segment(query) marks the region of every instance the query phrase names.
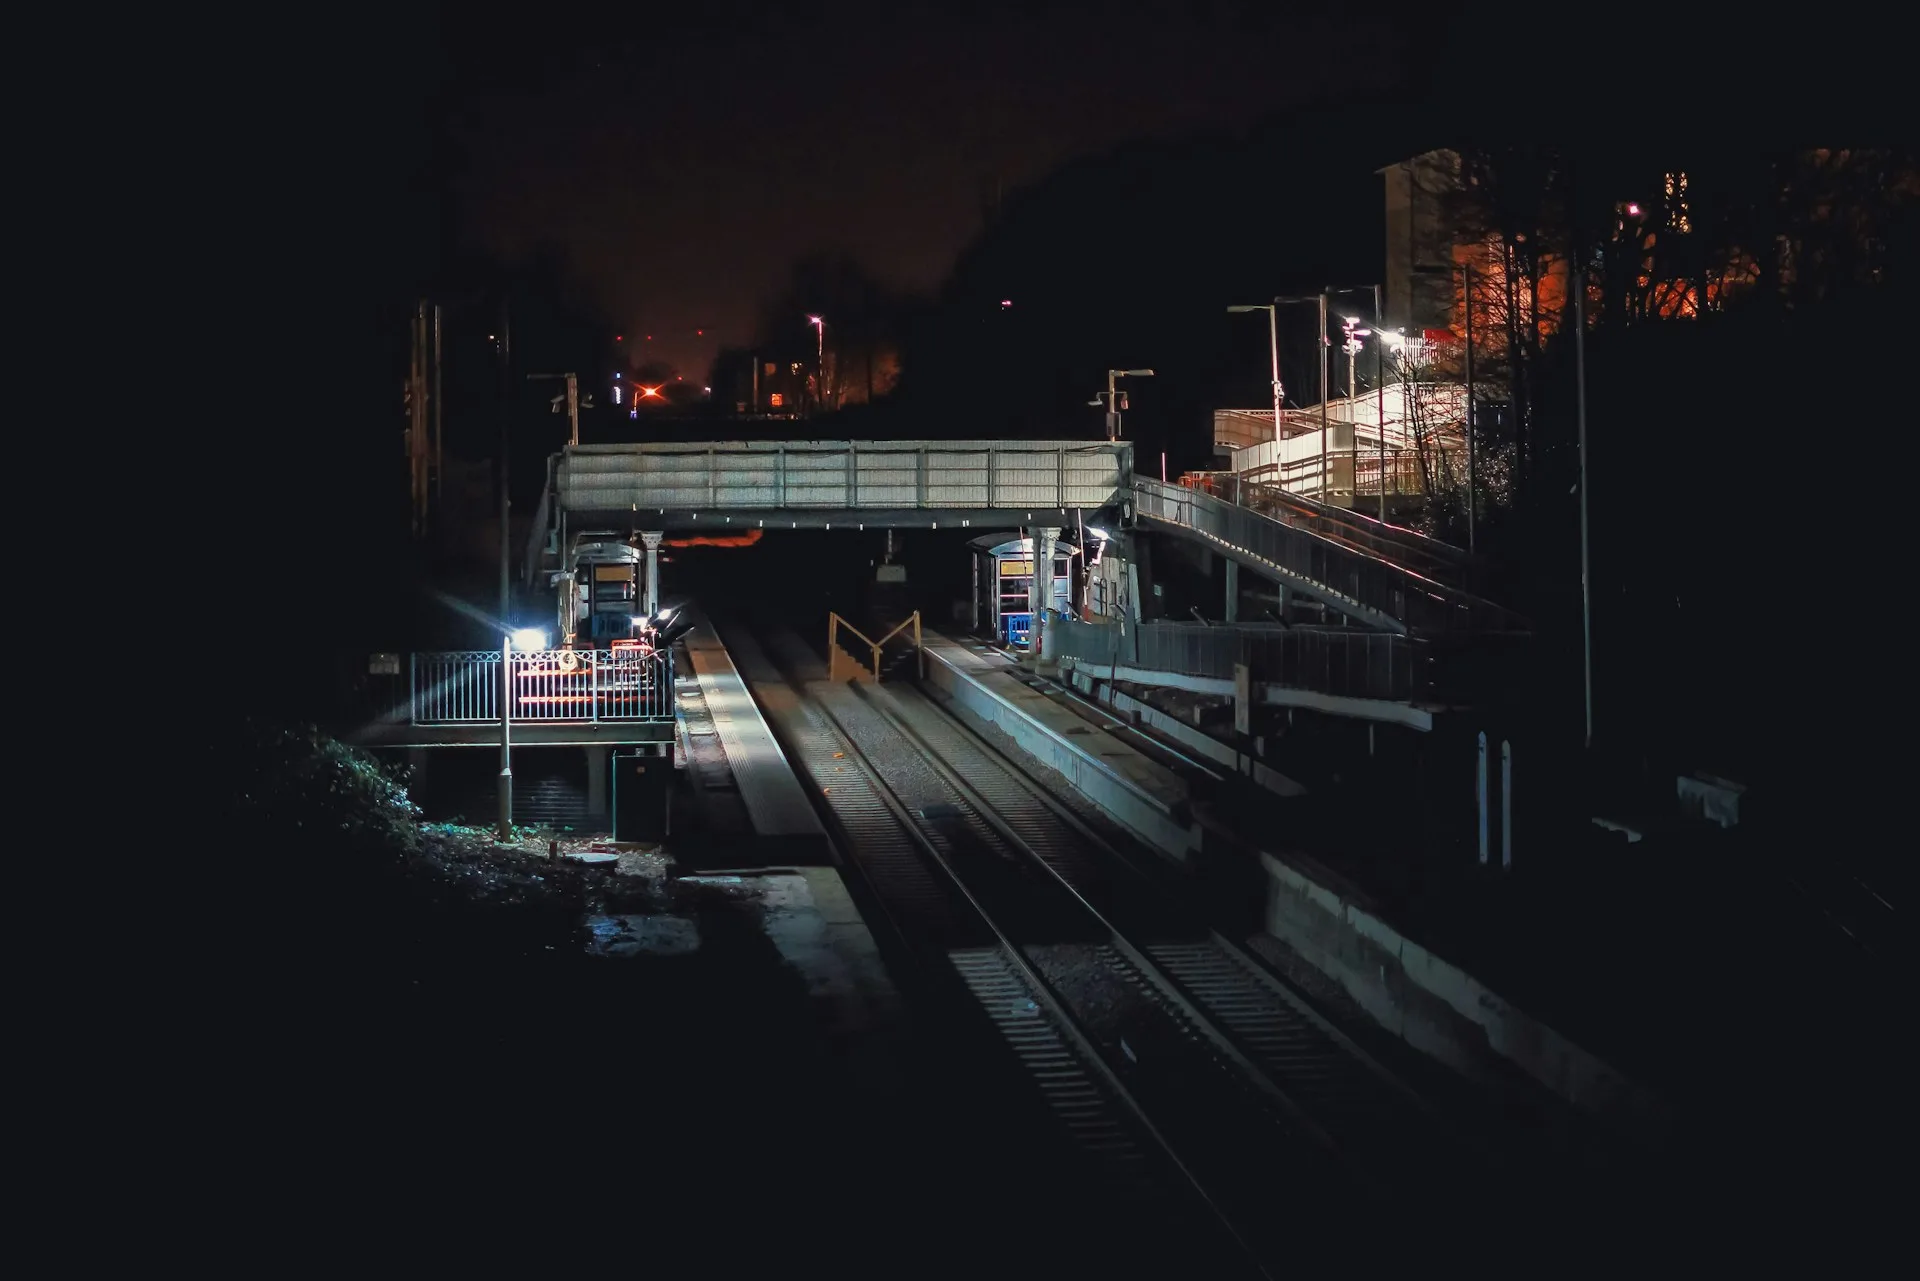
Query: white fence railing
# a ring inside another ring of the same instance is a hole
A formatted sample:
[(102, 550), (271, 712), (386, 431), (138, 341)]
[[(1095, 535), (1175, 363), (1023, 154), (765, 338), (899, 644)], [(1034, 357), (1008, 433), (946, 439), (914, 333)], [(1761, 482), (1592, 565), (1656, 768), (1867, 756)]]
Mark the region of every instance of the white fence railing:
[[(664, 721), (675, 717), (671, 653), (636, 650), (602, 651), (550, 650), (512, 653), (506, 681), (512, 692), (511, 720), (516, 723)], [(411, 724), (429, 726), (498, 722), (503, 689), (503, 662), (508, 660), (501, 651), (456, 651), (413, 654), (411, 670)]]

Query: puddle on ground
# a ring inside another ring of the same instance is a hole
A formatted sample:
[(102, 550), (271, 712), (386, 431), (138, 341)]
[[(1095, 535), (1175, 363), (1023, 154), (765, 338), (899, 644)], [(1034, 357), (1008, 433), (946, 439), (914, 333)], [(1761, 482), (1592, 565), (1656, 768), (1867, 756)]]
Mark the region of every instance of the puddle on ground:
[(642, 956), (680, 955), (696, 951), (701, 941), (696, 924), (688, 919), (666, 915), (595, 915), (586, 916), (585, 923), (589, 933), (587, 949), (590, 954), (618, 958)]

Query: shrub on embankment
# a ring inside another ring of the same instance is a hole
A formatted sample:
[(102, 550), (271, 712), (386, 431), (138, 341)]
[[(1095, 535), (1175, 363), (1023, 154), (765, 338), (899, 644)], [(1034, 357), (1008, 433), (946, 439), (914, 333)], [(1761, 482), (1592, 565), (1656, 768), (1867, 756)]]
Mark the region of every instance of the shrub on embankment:
[(402, 858), (419, 852), (418, 810), (407, 794), (403, 773), (309, 725), (291, 726), (254, 722), (221, 750), (214, 765), (226, 785), (239, 837), (282, 853), (345, 853)]

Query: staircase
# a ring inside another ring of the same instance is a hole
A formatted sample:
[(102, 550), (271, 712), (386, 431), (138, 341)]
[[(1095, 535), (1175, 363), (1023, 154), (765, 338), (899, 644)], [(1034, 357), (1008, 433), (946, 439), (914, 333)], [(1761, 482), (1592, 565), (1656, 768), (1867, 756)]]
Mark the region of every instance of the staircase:
[(858, 655), (840, 643), (837, 637), (829, 640), (829, 679), (835, 682), (871, 682), (876, 679), (870, 663), (870, 658)]
[(828, 643), (829, 679), (833, 681), (879, 681), (919, 676), (921, 664), (921, 619), (916, 611), (886, 631), (876, 640), (836, 613), (830, 614)]

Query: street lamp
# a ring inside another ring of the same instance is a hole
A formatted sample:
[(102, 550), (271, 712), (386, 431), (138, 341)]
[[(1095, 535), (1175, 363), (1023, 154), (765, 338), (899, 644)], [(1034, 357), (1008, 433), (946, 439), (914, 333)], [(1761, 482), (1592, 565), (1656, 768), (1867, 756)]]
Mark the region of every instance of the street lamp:
[(1283, 389), (1278, 360), (1277, 325), (1277, 306), (1271, 303), (1254, 305), (1230, 305), (1226, 310), (1231, 314), (1265, 311), (1269, 317), (1271, 368), (1272, 372), (1271, 385), (1274, 421), (1274, 439), (1278, 442), (1280, 435), (1283, 395)]
[[(1318, 295), (1274, 298), (1272, 306), (1309, 303), (1316, 304), (1319, 310), (1320, 345), (1321, 455), (1320, 501), (1325, 502), (1328, 496), (1329, 481), (1327, 408), (1329, 372), (1329, 340), (1327, 336), (1327, 294), (1323, 292)], [(1279, 438), (1280, 420), (1280, 404), (1276, 395), (1275, 416), (1276, 442)], [(1275, 358), (1275, 375), (1276, 389), (1278, 382), (1277, 355), (1277, 323), (1276, 319)]]
[[(579, 414), (580, 404), (577, 373), (569, 372), (557, 374), (528, 374), (528, 381), (555, 380), (564, 380), (566, 384), (564, 396), (564, 407), (569, 417), (570, 438), (569, 445), (578, 447), (579, 443)], [(562, 404), (560, 398), (556, 396), (552, 412), (561, 412)]]
[[(1109, 369), (1105, 396), (1108, 409), (1106, 417), (1109, 441), (1118, 440), (1121, 426), (1120, 414), (1125, 405), (1124, 394), (1116, 390), (1116, 380), (1121, 377), (1139, 377), (1156, 376), (1153, 369), (1141, 369), (1119, 370)], [(1103, 402), (1097, 397), (1088, 404), (1097, 406)]]
[(1357, 356), (1363, 348), (1363, 339), (1372, 334), (1361, 318), (1349, 316), (1342, 318), (1344, 340), (1342, 350), (1349, 362), (1349, 402), (1357, 398)]
[[(1386, 457), (1384, 402), (1384, 350), (1398, 335), (1388, 335), (1384, 329), (1383, 288), (1377, 283), (1367, 287), (1346, 287), (1328, 292), (1345, 295), (1367, 292), (1372, 296), (1374, 314), (1371, 331), (1365, 327), (1365, 322), (1359, 317), (1345, 317), (1343, 322), (1347, 337), (1347, 352), (1349, 359), (1349, 402), (1356, 398), (1357, 391), (1356, 363), (1365, 337), (1376, 336), (1376, 417), (1379, 470), (1379, 511), (1382, 524), (1387, 520), (1386, 495)], [(1358, 504), (1357, 439), (1353, 443), (1356, 470), (1354, 501)]]
[(1380, 321), (1379, 287), (1375, 286), (1375, 329), (1368, 329), (1360, 317), (1346, 317), (1343, 322), (1348, 336), (1348, 349), (1350, 368), (1350, 401), (1356, 398), (1354, 371), (1358, 353), (1363, 347), (1365, 337), (1376, 337), (1376, 439), (1379, 467), (1378, 478), (1379, 518), (1384, 524), (1387, 520), (1386, 493), (1387, 458), (1385, 436), (1384, 401), (1384, 352), (1392, 336), (1378, 329)]
[(513, 780), (511, 765), (511, 714), (514, 691), (513, 672), (513, 656), (516, 645), (516, 633), (509, 633), (503, 637), (501, 652), (501, 681), (498, 695), (500, 702), (500, 767), (497, 778), (497, 840), (503, 844), (511, 840)]

